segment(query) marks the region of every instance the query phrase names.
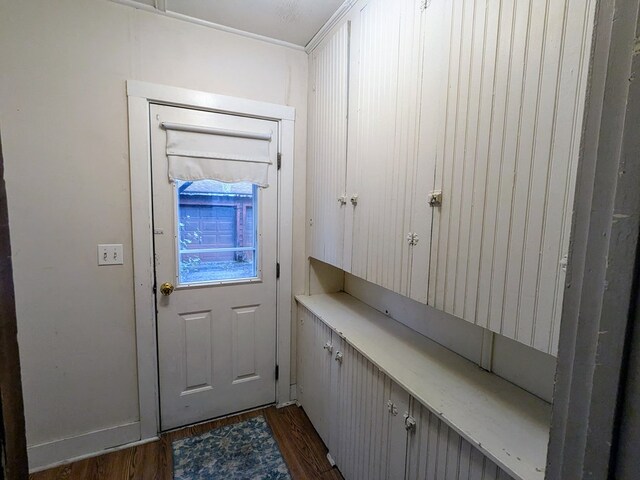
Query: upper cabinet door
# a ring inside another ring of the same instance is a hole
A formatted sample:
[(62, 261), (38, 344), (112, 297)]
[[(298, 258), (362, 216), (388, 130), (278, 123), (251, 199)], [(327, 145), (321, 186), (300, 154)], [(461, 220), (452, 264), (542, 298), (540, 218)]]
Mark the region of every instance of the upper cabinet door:
[(573, 199), (595, 2), (573, 0), (500, 2), (485, 0), (446, 2), (433, 0), (431, 7), (440, 2), (448, 4), (447, 84), (439, 95), (446, 101), (439, 122), (435, 188), (443, 191), (442, 205), (434, 210), (428, 304), (545, 352), (556, 353), (564, 285)]
[(349, 22), (344, 22), (310, 54), (310, 93), (308, 171), (308, 189), (309, 255), (342, 269), (344, 245), (344, 222), (346, 203), (345, 179), (346, 173), (349, 52)]
[(429, 249), (428, 235), (418, 239), (411, 230), (411, 209), (416, 168), (420, 107), (422, 56), (423, 2), (415, 0), (371, 0), (356, 5), (352, 25), (352, 36), (347, 191), (350, 203), (347, 207), (344, 269), (357, 276), (404, 295), (409, 295), (411, 275), (411, 257), (413, 248)]

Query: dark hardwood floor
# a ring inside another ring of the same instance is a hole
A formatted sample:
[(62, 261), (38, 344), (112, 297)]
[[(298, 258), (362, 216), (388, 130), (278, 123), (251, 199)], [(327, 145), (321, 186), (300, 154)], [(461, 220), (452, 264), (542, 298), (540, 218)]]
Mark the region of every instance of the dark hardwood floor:
[(106, 480), (135, 479), (172, 480), (172, 442), (177, 439), (200, 434), (212, 429), (247, 419), (262, 414), (267, 419), (294, 480), (342, 480), (342, 476), (337, 469), (331, 467), (326, 457), (327, 450), (302, 408), (290, 406), (280, 409), (271, 407), (177, 430), (163, 434), (158, 441), (110, 453), (32, 474), (29, 478), (33, 480)]

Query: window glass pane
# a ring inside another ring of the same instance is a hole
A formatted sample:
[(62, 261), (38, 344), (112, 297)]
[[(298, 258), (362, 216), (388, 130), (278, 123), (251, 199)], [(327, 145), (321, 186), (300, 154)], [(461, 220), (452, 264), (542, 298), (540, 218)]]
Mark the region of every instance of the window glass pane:
[(253, 278), (257, 276), (256, 261), (256, 223), (254, 213), (257, 209), (257, 187), (249, 183), (224, 183), (212, 180), (176, 181), (178, 213), (178, 247), (179, 251), (178, 274), (180, 284), (202, 283)]

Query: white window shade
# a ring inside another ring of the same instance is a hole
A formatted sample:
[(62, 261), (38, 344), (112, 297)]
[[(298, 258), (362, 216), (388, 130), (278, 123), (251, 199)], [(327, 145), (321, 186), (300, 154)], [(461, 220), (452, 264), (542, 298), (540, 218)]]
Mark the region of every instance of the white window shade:
[(253, 132), (223, 129), (219, 128), (163, 122), (162, 127), (166, 130), (167, 136), (166, 152), (169, 164), (168, 172), (170, 181), (178, 180), (189, 181), (208, 179), (226, 182), (249, 182), (262, 187), (268, 187), (268, 171), (271, 164), (271, 150), (272, 132)]

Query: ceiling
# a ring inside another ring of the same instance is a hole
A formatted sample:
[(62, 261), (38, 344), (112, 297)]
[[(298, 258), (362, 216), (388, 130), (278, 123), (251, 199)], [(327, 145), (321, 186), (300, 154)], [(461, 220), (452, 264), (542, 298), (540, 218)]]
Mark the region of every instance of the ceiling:
[(134, 0), (134, 2), (157, 8), (164, 6), (164, 10), (169, 13), (176, 13), (197, 19), (276, 39), (303, 47), (307, 44), (345, 0)]

